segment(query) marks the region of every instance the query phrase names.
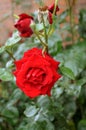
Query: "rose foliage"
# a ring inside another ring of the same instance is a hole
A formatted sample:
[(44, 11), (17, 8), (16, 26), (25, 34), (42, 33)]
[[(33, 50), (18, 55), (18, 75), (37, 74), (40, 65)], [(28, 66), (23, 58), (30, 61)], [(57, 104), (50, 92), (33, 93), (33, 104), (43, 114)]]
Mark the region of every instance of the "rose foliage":
[[(86, 21), (81, 19), (81, 16), (86, 17), (82, 15), (83, 11), (80, 13), (80, 17), (79, 30), (78, 31), (76, 26), (74, 26), (75, 38), (75, 44), (63, 47), (64, 40), (67, 43), (72, 42), (71, 27), (69, 24), (69, 21), (66, 21), (70, 13), (70, 10), (66, 10), (58, 15), (58, 11), (59, 9), (58, 4), (51, 4), (53, 5), (40, 7), (36, 12), (32, 14), (32, 16), (28, 14), (22, 13), (18, 15), (15, 24), (15, 30), (12, 35), (0, 49), (0, 130), (86, 130), (86, 47), (85, 30), (84, 33), (84, 38), (81, 31), (79, 36), (79, 31), (83, 29)], [(15, 4), (19, 1), (15, 1), (14, 0)]]

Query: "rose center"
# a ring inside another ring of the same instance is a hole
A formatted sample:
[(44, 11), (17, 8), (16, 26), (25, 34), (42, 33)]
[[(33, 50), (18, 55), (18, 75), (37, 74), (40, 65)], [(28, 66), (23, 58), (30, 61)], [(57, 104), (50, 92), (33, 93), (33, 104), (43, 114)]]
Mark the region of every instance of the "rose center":
[(29, 81), (30, 82), (34, 84), (38, 84), (39, 82), (39, 84), (43, 82), (46, 75), (44, 71), (45, 70), (43, 70), (39, 68), (30, 68), (27, 74), (27, 76), (26, 76)]

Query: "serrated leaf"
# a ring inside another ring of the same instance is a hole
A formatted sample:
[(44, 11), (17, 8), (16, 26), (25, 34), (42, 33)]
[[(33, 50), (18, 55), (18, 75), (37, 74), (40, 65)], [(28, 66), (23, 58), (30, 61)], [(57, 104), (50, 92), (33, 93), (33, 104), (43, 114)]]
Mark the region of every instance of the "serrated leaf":
[(14, 44), (18, 43), (21, 39), (21, 37), (20, 37), (18, 32), (17, 31), (13, 33), (12, 37), (8, 39), (5, 45), (7, 47), (13, 46)]
[(3, 81), (8, 81), (13, 80), (13, 76), (9, 71), (4, 68), (0, 68), (0, 79)]
[(75, 74), (73, 75), (77, 76), (79, 72), (79, 68), (77, 67), (76, 60), (74, 60), (74, 58), (71, 60), (67, 60), (64, 65), (66, 65), (64, 66), (68, 68)]
[(60, 67), (61, 72), (66, 76), (69, 77), (69, 78), (74, 80), (75, 79), (74, 74), (71, 69), (70, 69), (66, 67), (62, 67), (64, 66)]
[(24, 113), (27, 117), (31, 117), (35, 115), (37, 113), (38, 109), (37, 110), (36, 106), (28, 106), (24, 112)]

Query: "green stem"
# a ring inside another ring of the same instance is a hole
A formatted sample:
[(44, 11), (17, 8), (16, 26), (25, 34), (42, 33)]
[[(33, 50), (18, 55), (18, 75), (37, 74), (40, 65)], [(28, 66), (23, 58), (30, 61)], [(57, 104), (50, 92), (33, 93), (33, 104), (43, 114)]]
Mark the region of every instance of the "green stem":
[(16, 60), (12, 53), (7, 50), (6, 51), (14, 61)]
[[(58, 0), (55, 0), (55, 4), (53, 13), (52, 17), (54, 21), (55, 10), (56, 12), (56, 7), (58, 3)], [(51, 24), (49, 29), (48, 34), (48, 36), (53, 26), (53, 24)]]
[(42, 18), (44, 29), (45, 41), (48, 45), (48, 39), (47, 34), (46, 27), (43, 15)]
[(57, 5), (58, 1), (59, 0), (55, 0), (55, 5), (53, 13), (53, 17), (54, 17), (56, 10)]
[(39, 32), (38, 33), (39, 35), (43, 37), (44, 37), (44, 34), (43, 34)]
[(48, 47), (47, 44), (42, 41), (38, 33), (39, 32), (37, 32), (34, 30), (35, 35), (37, 36), (43, 46)]

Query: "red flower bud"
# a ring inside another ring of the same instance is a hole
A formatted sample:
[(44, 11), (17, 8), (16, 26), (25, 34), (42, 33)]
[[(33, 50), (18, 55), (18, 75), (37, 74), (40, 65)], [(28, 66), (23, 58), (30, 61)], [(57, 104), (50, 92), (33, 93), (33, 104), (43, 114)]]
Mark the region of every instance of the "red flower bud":
[[(48, 9), (51, 13), (53, 13), (55, 4), (53, 4), (49, 6)], [(55, 15), (58, 10), (59, 12), (59, 8), (57, 4), (56, 8)]]
[(19, 20), (16, 22), (14, 26), (18, 29), (19, 32), (21, 37), (30, 37), (33, 33), (32, 29), (31, 29), (30, 25), (33, 20), (33, 17), (26, 14), (20, 14), (19, 16)]
[[(54, 10), (55, 4), (53, 4), (49, 6), (48, 9), (49, 13), (48, 11), (48, 20), (51, 25), (53, 22), (53, 20), (52, 15)], [(59, 11), (58, 5), (56, 7), (55, 14), (56, 16), (56, 12)]]
[(52, 13), (50, 12), (48, 12), (48, 20), (51, 25), (53, 22)]

